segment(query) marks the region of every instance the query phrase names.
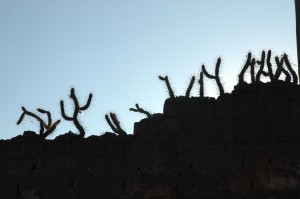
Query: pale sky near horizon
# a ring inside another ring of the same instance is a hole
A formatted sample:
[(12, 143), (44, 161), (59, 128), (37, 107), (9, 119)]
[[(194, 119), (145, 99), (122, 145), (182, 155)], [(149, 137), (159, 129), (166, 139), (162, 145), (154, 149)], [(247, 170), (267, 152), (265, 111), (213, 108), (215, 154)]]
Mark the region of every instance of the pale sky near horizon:
[[(0, 139), (8, 139), (21, 134), (26, 130), (39, 131), (39, 124), (29, 116), (17, 127), (16, 123), (21, 113), (21, 105), (36, 113), (36, 108), (42, 108), (51, 111), (53, 120), (61, 119), (59, 101), (63, 99), (68, 108), (67, 113), (71, 116), (73, 103), (69, 97), (70, 88), (75, 86), (78, 97), (83, 105), (91, 91), (94, 95), (91, 107), (79, 117), (86, 130), (86, 136), (102, 134), (106, 131), (112, 131), (104, 119), (105, 114), (112, 111), (117, 113), (124, 129), (129, 133), (133, 133), (133, 124), (146, 116), (127, 111), (137, 103), (152, 113), (162, 113), (164, 100), (169, 96), (165, 84), (158, 79), (157, 75), (168, 75), (176, 95), (184, 95), (191, 76), (195, 75), (198, 81), (201, 64), (205, 64), (212, 73), (217, 57), (222, 56), (221, 77), (226, 92), (230, 92), (237, 81), (237, 76), (245, 60), (246, 53), (250, 50), (258, 57), (263, 49), (272, 49), (275, 56), (287, 52), (292, 63), (297, 64), (294, 0), (254, 0), (250, 1), (232, 0), (142, 0), (106, 0), (53, 0), (49, 1), (31, 0), (1, 0), (0, 5), (0, 88), (2, 95), (0, 106)], [(63, 121), (49, 139), (69, 131), (78, 132), (72, 122)], [(205, 84), (205, 92), (207, 96), (217, 96), (217, 88), (212, 80)], [(199, 86), (196, 82), (192, 92), (192, 96), (199, 96)]]

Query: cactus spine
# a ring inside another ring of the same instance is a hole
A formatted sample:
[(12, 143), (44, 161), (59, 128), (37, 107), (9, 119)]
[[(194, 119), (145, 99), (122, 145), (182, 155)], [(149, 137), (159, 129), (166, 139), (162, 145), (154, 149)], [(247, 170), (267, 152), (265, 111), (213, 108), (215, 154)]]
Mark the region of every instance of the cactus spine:
[(169, 94), (170, 98), (175, 98), (174, 92), (173, 91), (170, 85), (168, 78), (168, 76), (162, 77), (163, 76), (159, 76), (159, 79), (166, 82), (166, 84)]
[[(113, 131), (117, 134), (122, 136), (123, 135), (127, 135), (127, 133), (121, 128), (120, 123), (116, 115), (117, 114), (112, 113), (108, 114), (110, 115), (110, 118), (109, 117), (106, 113), (105, 118), (107, 122)], [(110, 119), (111, 118), (111, 121)]]
[(90, 105), (93, 95), (94, 94), (90, 93), (86, 104), (84, 106), (80, 106), (77, 98), (75, 94), (75, 89), (73, 88), (71, 88), (70, 95), (69, 97), (73, 100), (74, 104), (74, 109), (73, 116), (71, 117), (67, 116), (65, 112), (64, 105), (64, 101), (62, 100), (60, 101), (61, 113), (62, 117), (66, 120), (69, 121), (73, 121), (74, 123), (74, 124), (79, 131), (79, 136), (83, 138), (85, 135), (85, 131), (83, 127), (81, 125), (78, 120), (78, 115), (80, 112), (88, 109)]
[(219, 89), (220, 96), (222, 96), (224, 94), (224, 90), (219, 77), (219, 71), (221, 62), (221, 58), (218, 58), (215, 69), (215, 74), (214, 76), (208, 73), (206, 70), (204, 65), (202, 65), (202, 70), (205, 75), (206, 76), (211, 79), (215, 79), (216, 82)]

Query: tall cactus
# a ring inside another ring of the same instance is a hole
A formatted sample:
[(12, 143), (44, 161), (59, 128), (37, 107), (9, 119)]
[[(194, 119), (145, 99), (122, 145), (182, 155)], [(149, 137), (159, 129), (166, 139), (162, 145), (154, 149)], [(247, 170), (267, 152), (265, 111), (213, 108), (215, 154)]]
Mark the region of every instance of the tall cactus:
[(202, 65), (202, 70), (205, 75), (206, 76), (211, 79), (215, 79), (216, 82), (219, 89), (220, 96), (222, 96), (224, 94), (224, 90), (219, 77), (219, 71), (221, 62), (221, 58), (218, 58), (215, 68), (215, 75), (212, 75), (207, 72), (204, 65)]
[(67, 116), (65, 112), (64, 105), (64, 101), (62, 100), (60, 101), (61, 113), (63, 118), (68, 121), (73, 121), (74, 123), (74, 124), (79, 131), (79, 136), (83, 138), (85, 135), (85, 131), (81, 124), (79, 122), (78, 118), (78, 114), (82, 111), (84, 111), (88, 109), (90, 105), (93, 95), (94, 94), (90, 93), (86, 104), (84, 106), (80, 106), (77, 98), (75, 94), (75, 89), (73, 88), (71, 88), (70, 95), (69, 97), (73, 100), (74, 104), (74, 109), (73, 116), (71, 117)]
[(271, 81), (273, 81), (274, 77), (272, 66), (271, 61), (271, 50), (269, 50), (267, 54), (267, 59), (266, 60), (268, 71), (268, 76), (269, 76)]

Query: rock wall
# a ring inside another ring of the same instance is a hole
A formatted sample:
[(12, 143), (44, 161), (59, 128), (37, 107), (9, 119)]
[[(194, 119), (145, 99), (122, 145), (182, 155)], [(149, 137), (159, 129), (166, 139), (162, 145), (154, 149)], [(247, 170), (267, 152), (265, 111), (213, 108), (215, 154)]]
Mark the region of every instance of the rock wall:
[(163, 114), (154, 114), (152, 118), (144, 119), (134, 125), (134, 134), (126, 136), (117, 136), (111, 133), (81, 139), (70, 133), (58, 137), (53, 140), (42, 140), (37, 135), (28, 132), (9, 140), (0, 140), (0, 194), (1, 198), (114, 198), (160, 199), (187, 198), (203, 198), (214, 199), (219, 198), (260, 199), (295, 199), (300, 197), (300, 86), (281, 82), (238, 85), (233, 92), (220, 97), (216, 100), (212, 98), (191, 98), (179, 97), (165, 100)]

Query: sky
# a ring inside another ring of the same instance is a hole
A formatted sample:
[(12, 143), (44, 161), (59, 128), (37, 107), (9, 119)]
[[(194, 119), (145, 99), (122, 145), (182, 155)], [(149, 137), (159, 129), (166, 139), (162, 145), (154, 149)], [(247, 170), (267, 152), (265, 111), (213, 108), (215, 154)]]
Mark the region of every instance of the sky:
[[(86, 132), (86, 136), (99, 135), (111, 130), (103, 117), (110, 112), (116, 112), (124, 130), (129, 134), (133, 133), (134, 123), (144, 119), (145, 115), (129, 111), (136, 103), (151, 113), (162, 113), (164, 101), (169, 96), (165, 84), (158, 79), (158, 75), (168, 75), (176, 96), (184, 95), (190, 79), (194, 75), (199, 79), (200, 67), (203, 63), (212, 74), (218, 57), (222, 58), (220, 76), (226, 92), (231, 92), (237, 81), (237, 77), (246, 59), (246, 55), (250, 50), (258, 58), (262, 50), (272, 49), (274, 56), (287, 52), (293, 65), (297, 63), (294, 0), (254, 0), (250, 1), (232, 0), (116, 0), (53, 0), (49, 1), (33, 0), (1, 0), (0, 5), (0, 89), (1, 93), (0, 114), (0, 139), (9, 139), (29, 130), (39, 132), (39, 123), (27, 115), (20, 125), (15, 125), (22, 112), (22, 105), (29, 111), (37, 113), (36, 109), (41, 108), (52, 112), (52, 120), (62, 119), (61, 123), (49, 140), (69, 131), (78, 132), (73, 123), (63, 120), (60, 113), (59, 101), (64, 99), (67, 115), (73, 115), (73, 102), (69, 97), (70, 89), (74, 87), (81, 105), (85, 104), (89, 94), (94, 93), (90, 108), (78, 116)], [(218, 97), (218, 89), (213, 81), (205, 80), (205, 96)], [(192, 91), (192, 96), (199, 96), (199, 84), (196, 83)]]

